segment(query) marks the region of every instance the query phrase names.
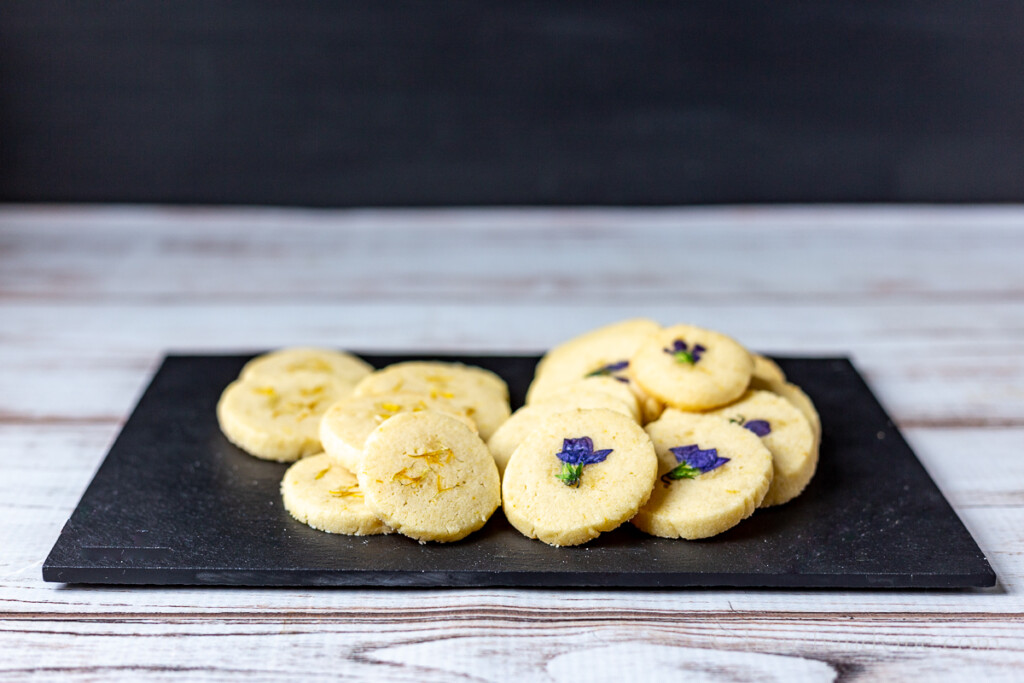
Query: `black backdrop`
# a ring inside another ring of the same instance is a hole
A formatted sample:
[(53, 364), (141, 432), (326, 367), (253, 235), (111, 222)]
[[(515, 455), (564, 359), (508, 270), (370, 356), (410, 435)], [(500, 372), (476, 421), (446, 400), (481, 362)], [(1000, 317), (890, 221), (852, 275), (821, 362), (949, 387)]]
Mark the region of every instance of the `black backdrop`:
[(467, 204), (658, 204), (801, 201), (1024, 201), (1024, 3), (914, 2), (630, 2), (626, 0), (310, 1), (108, 1), (4, 0), (0, 4), (0, 200), (291, 204), (321, 206)]

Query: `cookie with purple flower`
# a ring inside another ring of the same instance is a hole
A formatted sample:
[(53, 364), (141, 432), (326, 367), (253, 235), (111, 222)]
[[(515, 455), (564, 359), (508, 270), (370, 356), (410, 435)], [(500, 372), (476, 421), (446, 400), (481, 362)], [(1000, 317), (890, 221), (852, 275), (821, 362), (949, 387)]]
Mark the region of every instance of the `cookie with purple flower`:
[(662, 328), (653, 320), (639, 318), (622, 321), (590, 331), (567, 341), (551, 349), (536, 367), (535, 378), (528, 391), (526, 402), (531, 403), (546, 398), (564, 386), (589, 378), (605, 378), (629, 387), (632, 383), (630, 372), (630, 358), (643, 342)]
[(750, 390), (758, 390), (769, 391), (782, 397), (799, 410), (808, 420), (815, 437), (815, 451), (820, 445), (822, 427), (820, 417), (810, 397), (799, 387), (789, 382), (768, 377), (755, 372), (751, 380)]
[(628, 383), (624, 383), (610, 377), (596, 376), (568, 383), (559, 387), (553, 387), (550, 392), (533, 397), (528, 405), (552, 405), (561, 404), (576, 407), (591, 407), (581, 405), (577, 406), (573, 405), (577, 402), (596, 393), (601, 393), (613, 397), (625, 407), (630, 415), (639, 421), (641, 413), (637, 397), (631, 389)]
[(648, 501), (631, 520), (633, 525), (651, 535), (670, 538), (698, 539), (712, 536), (731, 528), (753, 513), (769, 489), (773, 475), (772, 456), (768, 449), (752, 431), (719, 417), (690, 413), (668, 408), (659, 419), (646, 427), (659, 459), (659, 479)]
[(635, 405), (629, 406), (613, 395), (600, 391), (588, 391), (578, 390), (565, 393), (554, 394), (551, 398), (519, 408), (492, 436), (487, 443), (498, 467), (499, 473), (503, 473), (514, 451), (519, 445), (539, 424), (552, 415), (582, 409), (606, 409), (621, 413), (635, 419)]
[(628, 416), (610, 410), (598, 409), (558, 413), (541, 421), (513, 452), (502, 481), (503, 509), (509, 522), (524, 535), (557, 546), (580, 545), (632, 518), (648, 498), (656, 480), (658, 463), (651, 440), (640, 426)]
[(818, 442), (811, 425), (804, 414), (787, 400), (771, 392), (754, 390), (746, 392), (739, 401), (709, 413), (726, 419), (758, 436), (770, 451), (773, 457), (774, 475), (771, 487), (759, 506), (764, 507), (781, 504), (791, 500), (801, 493), (814, 475), (818, 459)]
[(750, 355), (739, 343), (723, 334), (690, 325), (674, 325), (651, 337), (641, 345), (630, 360), (630, 373), (643, 390), (669, 406), (682, 410), (708, 410), (724, 405), (738, 398), (746, 390), (752, 375), (754, 362)]

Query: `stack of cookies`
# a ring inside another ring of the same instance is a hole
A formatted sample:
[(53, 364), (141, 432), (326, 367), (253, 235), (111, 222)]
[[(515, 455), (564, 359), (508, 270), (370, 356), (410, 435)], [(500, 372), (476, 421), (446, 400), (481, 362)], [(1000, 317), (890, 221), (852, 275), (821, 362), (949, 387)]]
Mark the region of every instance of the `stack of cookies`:
[[(287, 470), (280, 486), (285, 508), (298, 520), (325, 532), (358, 535), (398, 532), (422, 541), (457, 541), (483, 526), (500, 504), (499, 473), (484, 441), (510, 416), (507, 385), (496, 375), (483, 369), (455, 363), (425, 362), (401, 363), (376, 371), (350, 354), (318, 349), (286, 349), (254, 359), (225, 391), (217, 407), (221, 429), (232, 442), (256, 457), (282, 461), (298, 461)], [(267, 370), (254, 379), (253, 367)]]
[[(524, 406), (490, 440), (491, 451), (503, 472), (503, 508), (509, 521), (525, 535), (556, 545), (579, 545), (627, 521), (651, 535), (699, 540), (722, 532), (751, 515), (758, 506), (780, 505), (798, 496), (813, 476), (818, 458), (821, 425), (812, 403), (799, 388), (787, 382), (781, 369), (769, 359), (751, 353), (726, 335), (685, 324), (663, 328), (653, 320), (632, 319), (592, 331), (553, 348), (539, 364)], [(570, 410), (565, 397), (580, 397), (600, 392), (619, 401), (618, 407), (578, 403)]]
[(396, 364), (376, 371), (353, 355), (321, 349), (287, 349), (255, 358), (223, 393), (217, 410), (221, 428), (232, 442), (257, 457), (294, 463), (280, 485), (285, 507), (295, 518), (325, 532), (359, 535), (398, 532), (420, 541), (454, 542), (481, 528), (500, 505), (513, 526), (525, 535), (557, 546), (582, 544), (627, 522), (656, 537), (703, 539), (733, 527), (760, 506), (779, 505), (799, 495), (816, 471), (821, 426), (811, 400), (770, 360), (751, 353), (725, 335), (685, 324), (664, 328), (654, 321), (636, 318), (595, 330), (553, 348), (540, 362), (525, 405), (510, 416), (508, 389), (501, 377), (481, 368), (454, 363), (417, 361)]

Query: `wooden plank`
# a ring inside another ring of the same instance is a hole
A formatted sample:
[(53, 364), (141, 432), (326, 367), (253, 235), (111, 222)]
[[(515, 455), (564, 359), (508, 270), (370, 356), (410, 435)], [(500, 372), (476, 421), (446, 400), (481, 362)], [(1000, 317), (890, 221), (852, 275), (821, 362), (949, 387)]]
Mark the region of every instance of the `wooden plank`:
[[(1024, 433), (1024, 272), (1024, 208), (1006, 208), (423, 211), (419, 212), (0, 207), (0, 491), (0, 679), (51, 677), (104, 678), (271, 679), (287, 674), (424, 680), (538, 678), (561, 680), (662, 677), (818, 680), (916, 677), (1015, 680), (1023, 662), (1024, 584), (1024, 465), (1018, 456)], [(368, 349), (533, 352), (601, 323), (638, 315), (721, 328), (760, 351), (800, 354), (851, 354), (995, 567), (1001, 585), (989, 590), (950, 592), (737, 591), (297, 590), (157, 589), (56, 586), (39, 579), (42, 560), (165, 350), (250, 351), (297, 343)]]
[(10, 680), (63, 674), (125, 681), (143, 674), (159, 679), (220, 680), (239, 678), (258, 681), (307, 676), (398, 681), (471, 681), (538, 680), (561, 681), (678, 680), (682, 677), (702, 680), (831, 681), (840, 679), (901, 680), (926, 677), (930, 680), (1015, 680), (1024, 662), (1024, 620), (1021, 615), (939, 616), (927, 614), (903, 614), (897, 622), (888, 614), (853, 615), (838, 621), (832, 614), (721, 612), (697, 614), (665, 610), (655, 614), (584, 610), (559, 613), (513, 608), (498, 611), (462, 609), (404, 613), (288, 616), (265, 619), (217, 615), (123, 621), (120, 617), (97, 620), (8, 619), (0, 622), (1, 675)]
[(432, 302), (514, 302), (636, 303), (741, 305), (828, 302), (832, 307), (874, 302), (1019, 301), (1024, 295), (1024, 274), (1017, 265), (1024, 250), (1024, 212), (1019, 209), (676, 209), (653, 210), (371, 211), (96, 209), (13, 208), (0, 210), (0, 254), (7, 254), (0, 276), (0, 298), (25, 301), (189, 302), (232, 301), (389, 301), (397, 297)]
[(1024, 439), (1024, 428), (992, 429), (947, 429), (913, 428), (905, 430), (904, 434), (912, 448), (945, 495), (955, 508), (982, 507), (1024, 506), (1024, 490), (1021, 485), (1024, 480), (1024, 459), (1020, 455)]

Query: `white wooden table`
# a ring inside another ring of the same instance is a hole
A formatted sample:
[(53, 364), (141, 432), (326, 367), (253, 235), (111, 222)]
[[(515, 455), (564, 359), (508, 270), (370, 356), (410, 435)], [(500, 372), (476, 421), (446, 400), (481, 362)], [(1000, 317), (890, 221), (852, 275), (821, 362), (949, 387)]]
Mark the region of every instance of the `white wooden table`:
[[(351, 211), (7, 206), (0, 216), (0, 680), (66, 677), (106, 681), (138, 678), (263, 681), (293, 675), (414, 681), (554, 680), (578, 683), (629, 680), (783, 680), (931, 679), (1024, 680), (1024, 208), (740, 208), (657, 210)], [(290, 590), (65, 587), (41, 582), (40, 564), (165, 351), (236, 351), (302, 344), (385, 350), (537, 351), (594, 325), (639, 315), (716, 327), (765, 352), (851, 355), (994, 566), (1001, 582), (995, 589), (951, 592), (899, 591)]]

